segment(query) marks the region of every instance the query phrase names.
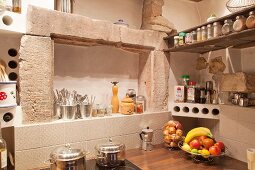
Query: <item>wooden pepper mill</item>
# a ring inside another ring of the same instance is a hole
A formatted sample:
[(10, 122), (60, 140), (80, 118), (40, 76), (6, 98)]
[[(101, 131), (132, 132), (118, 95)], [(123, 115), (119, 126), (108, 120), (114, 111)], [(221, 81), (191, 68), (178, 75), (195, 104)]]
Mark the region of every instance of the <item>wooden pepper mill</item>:
[(112, 107), (112, 113), (118, 113), (119, 111), (119, 105), (118, 92), (118, 88), (117, 84), (120, 82), (110, 82), (113, 84), (112, 91), (113, 94), (111, 103)]

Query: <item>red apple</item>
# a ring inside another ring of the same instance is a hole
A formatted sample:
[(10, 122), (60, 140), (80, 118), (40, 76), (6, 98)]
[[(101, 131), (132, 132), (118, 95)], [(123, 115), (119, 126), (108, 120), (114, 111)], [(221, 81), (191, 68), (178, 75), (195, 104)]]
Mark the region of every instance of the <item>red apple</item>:
[(203, 143), (204, 148), (208, 149), (207, 150), (212, 146), (214, 145), (214, 140), (210, 138), (205, 138), (207, 139), (203, 139), (202, 143)]
[(220, 155), (221, 151), (219, 147), (215, 146), (211, 146), (209, 149), (210, 154), (215, 156)]
[(200, 146), (200, 142), (196, 139), (193, 139), (189, 144), (192, 150), (193, 149), (199, 149), (201, 145)]
[(225, 147), (224, 143), (219, 141), (220, 142), (217, 142), (213, 145), (219, 147), (220, 150), (223, 151), (224, 151)]
[(202, 146), (203, 140), (207, 138), (207, 136), (200, 136), (196, 138), (199, 140), (199, 141)]

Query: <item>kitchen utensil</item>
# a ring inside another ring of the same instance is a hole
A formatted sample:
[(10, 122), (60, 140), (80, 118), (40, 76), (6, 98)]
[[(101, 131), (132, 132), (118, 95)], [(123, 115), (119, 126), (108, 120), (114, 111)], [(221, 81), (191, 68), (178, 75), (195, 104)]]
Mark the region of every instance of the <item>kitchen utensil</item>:
[(253, 148), (248, 148), (247, 151), (247, 158), (248, 166), (248, 170), (255, 170), (255, 149)]
[(90, 117), (92, 113), (92, 105), (90, 104), (85, 103), (81, 103), (79, 106), (80, 111), (82, 119), (83, 118)]
[(125, 145), (120, 143), (115, 143), (110, 139), (109, 138), (109, 142), (104, 144), (97, 145), (95, 148), (97, 152), (97, 157), (96, 161), (99, 166), (108, 167), (116, 167), (122, 164), (125, 160)]
[(86, 154), (82, 150), (78, 149), (71, 148), (69, 144), (65, 145), (67, 146), (62, 146), (57, 148), (51, 152), (49, 161), (51, 170), (65, 170), (69, 169), (78, 170), (84, 170), (86, 167), (86, 160), (85, 162)]
[(141, 148), (146, 151), (150, 150), (151, 151), (153, 147), (152, 144), (153, 134), (153, 130), (148, 127), (147, 128), (142, 130), (143, 131), (139, 134), (140, 136), (140, 138), (142, 142), (142, 146)]
[(64, 120), (68, 120), (75, 119), (76, 114), (77, 110), (77, 105), (60, 105), (60, 115), (61, 115), (60, 117)]

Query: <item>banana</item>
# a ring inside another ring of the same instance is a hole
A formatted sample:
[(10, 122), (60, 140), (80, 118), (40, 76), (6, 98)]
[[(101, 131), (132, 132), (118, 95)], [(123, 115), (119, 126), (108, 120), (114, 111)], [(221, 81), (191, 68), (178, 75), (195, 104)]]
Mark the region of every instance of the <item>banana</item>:
[(201, 136), (206, 136), (212, 138), (213, 136), (211, 132), (208, 128), (202, 127), (197, 127), (199, 128), (195, 128), (189, 131), (185, 138), (184, 142), (187, 143), (189, 143), (194, 137)]

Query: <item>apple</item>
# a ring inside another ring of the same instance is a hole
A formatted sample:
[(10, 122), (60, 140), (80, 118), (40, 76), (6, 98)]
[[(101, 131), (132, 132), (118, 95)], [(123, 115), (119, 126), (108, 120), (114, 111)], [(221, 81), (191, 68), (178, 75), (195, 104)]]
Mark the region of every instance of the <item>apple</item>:
[(225, 147), (224, 143), (219, 141), (220, 142), (217, 142), (213, 145), (219, 147), (220, 150), (223, 151), (224, 151)]
[(202, 146), (203, 143), (203, 140), (207, 138), (207, 136), (201, 136), (197, 137), (197, 138)]
[(189, 144), (192, 149), (199, 149), (201, 145), (199, 141), (197, 139), (193, 139)]
[(217, 146), (211, 146), (209, 149), (210, 154), (216, 156), (220, 155), (221, 151), (219, 147)]
[(204, 148), (208, 149), (207, 150), (212, 146), (214, 145), (214, 140), (210, 138), (205, 138), (207, 139), (203, 139), (202, 141)]

